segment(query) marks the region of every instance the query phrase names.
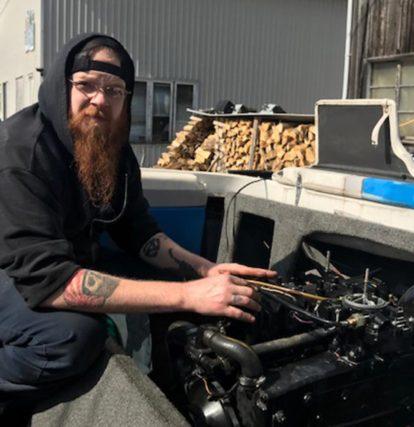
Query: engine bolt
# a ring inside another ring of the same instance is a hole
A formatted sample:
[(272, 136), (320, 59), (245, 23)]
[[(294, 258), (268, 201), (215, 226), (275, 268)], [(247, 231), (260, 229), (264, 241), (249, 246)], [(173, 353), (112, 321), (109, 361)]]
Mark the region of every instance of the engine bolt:
[(260, 400), (261, 400), (266, 403), (268, 402), (269, 398), (268, 394), (262, 390), (259, 390), (259, 396)]
[(311, 402), (312, 398), (312, 394), (311, 393), (307, 393), (303, 396), (303, 400), (305, 404), (309, 404)]
[(284, 423), (286, 421), (286, 417), (284, 412), (283, 410), (279, 410), (273, 415), (272, 420), (274, 422), (276, 422), (280, 424)]

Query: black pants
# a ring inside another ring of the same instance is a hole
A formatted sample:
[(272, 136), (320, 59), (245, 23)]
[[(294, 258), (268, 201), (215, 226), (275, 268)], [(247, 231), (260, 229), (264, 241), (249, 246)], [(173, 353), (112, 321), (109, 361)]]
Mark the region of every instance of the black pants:
[(28, 406), (45, 397), (73, 377), (80, 375), (88, 369), (102, 351), (106, 338), (106, 324), (102, 315), (98, 315), (66, 311), (46, 310), (33, 310), (29, 309), (9, 278), (0, 269), (0, 405), (8, 404)]

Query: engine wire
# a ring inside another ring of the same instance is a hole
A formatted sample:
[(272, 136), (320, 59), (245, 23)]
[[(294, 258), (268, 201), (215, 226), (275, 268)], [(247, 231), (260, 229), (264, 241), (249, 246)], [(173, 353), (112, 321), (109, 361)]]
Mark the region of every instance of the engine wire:
[(274, 293), (276, 293), (282, 295), (291, 299), (295, 302), (296, 302), (296, 298), (292, 295), (276, 289), (272, 289), (270, 288), (268, 289), (264, 287), (261, 288), (264, 289), (269, 292)]
[(236, 226), (235, 221), (236, 223), (236, 198), (243, 190), (249, 186), (254, 184), (265, 180), (264, 178), (260, 178), (249, 182), (240, 187), (236, 191), (231, 197), (228, 204), (227, 208), (225, 212), (224, 219), (225, 233), (227, 249), (230, 247), (230, 241), (228, 233), (228, 228), (229, 216), (232, 204), (234, 203), (233, 217), (232, 232), (232, 244), (235, 245)]
[(206, 391), (209, 396), (213, 396), (214, 393), (213, 393), (209, 387), (209, 386), (208, 382), (206, 378), (201, 376), (202, 375), (196, 375), (203, 381), (204, 385)]
[(304, 292), (293, 289), (288, 288), (286, 287), (268, 283), (250, 279), (246, 281), (250, 284), (255, 285), (256, 285), (265, 290), (277, 290), (284, 293), (301, 296), (305, 298), (320, 301), (325, 301), (330, 299), (331, 298), (324, 297), (317, 295)]
[(218, 398), (224, 398), (228, 396), (228, 395), (232, 393), (238, 384), (238, 382), (237, 382), (231, 386), (229, 390), (222, 392), (224, 393), (216, 393), (211, 390), (209, 386), (208, 381), (205, 377), (198, 373), (194, 374), (202, 380), (206, 391), (209, 396), (209, 397)]
[(271, 298), (293, 311), (303, 315), (317, 322), (325, 325), (334, 326), (349, 326), (348, 322), (344, 321), (337, 322), (322, 318), (288, 301), (276, 295), (271, 293), (265, 289), (262, 290)]
[(311, 320), (306, 320), (302, 319), (298, 316), (296, 312), (292, 312), (291, 317), (300, 323), (305, 324), (312, 324), (315, 323)]

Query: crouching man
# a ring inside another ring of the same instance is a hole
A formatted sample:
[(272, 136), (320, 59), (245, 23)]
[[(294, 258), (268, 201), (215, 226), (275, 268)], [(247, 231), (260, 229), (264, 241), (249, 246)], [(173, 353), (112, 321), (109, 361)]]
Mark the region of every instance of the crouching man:
[[(10, 401), (22, 403), (46, 396), (89, 368), (103, 349), (107, 328), (102, 313), (143, 313), (189, 311), (210, 315), (226, 316), (249, 322), (255, 321), (252, 313), (260, 309), (256, 294), (239, 275), (270, 277), (272, 272), (234, 264), (215, 264), (182, 248), (163, 233), (148, 212), (148, 204), (143, 196), (138, 164), (128, 142), (131, 102), (134, 83), (134, 69), (132, 60), (122, 45), (113, 38), (94, 34), (78, 36), (66, 44), (47, 73), (39, 92), (39, 102), (21, 111), (0, 125), (0, 405)], [(99, 236), (103, 229), (107, 231), (120, 248), (132, 256), (158, 268), (198, 278), (183, 282), (144, 280), (138, 274), (133, 280), (107, 274), (96, 268), (99, 258)]]

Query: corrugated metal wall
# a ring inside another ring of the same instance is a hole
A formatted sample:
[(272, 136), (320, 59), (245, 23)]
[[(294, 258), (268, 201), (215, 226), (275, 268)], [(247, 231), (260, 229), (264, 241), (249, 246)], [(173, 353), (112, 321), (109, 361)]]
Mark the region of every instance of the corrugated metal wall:
[(124, 43), (136, 61), (139, 78), (192, 81), (199, 83), (199, 106), (203, 108), (214, 105), (219, 99), (225, 98), (252, 106), (259, 106), (264, 102), (278, 102), (290, 112), (312, 112), (315, 101), (321, 98), (340, 97), (343, 71), (346, 15), (346, 0), (67, 0), (43, 0), (45, 66), (46, 70), (57, 51), (66, 40), (78, 33), (88, 31), (100, 31), (117, 37)]

